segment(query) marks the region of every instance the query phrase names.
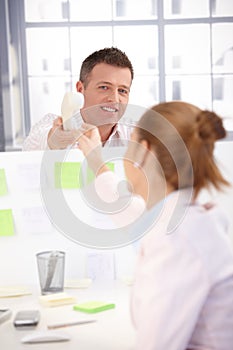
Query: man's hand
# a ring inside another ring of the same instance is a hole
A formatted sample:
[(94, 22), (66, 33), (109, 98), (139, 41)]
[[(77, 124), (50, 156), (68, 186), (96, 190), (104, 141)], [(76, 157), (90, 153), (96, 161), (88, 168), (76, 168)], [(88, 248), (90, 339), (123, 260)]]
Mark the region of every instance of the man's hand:
[(54, 120), (53, 125), (53, 126), (49, 132), (48, 136), (48, 140), (47, 140), (49, 148), (53, 150), (56, 149), (64, 149), (71, 145), (75, 143), (77, 139), (77, 134), (76, 130), (67, 131), (63, 130), (62, 119), (63, 118), (59, 117)]

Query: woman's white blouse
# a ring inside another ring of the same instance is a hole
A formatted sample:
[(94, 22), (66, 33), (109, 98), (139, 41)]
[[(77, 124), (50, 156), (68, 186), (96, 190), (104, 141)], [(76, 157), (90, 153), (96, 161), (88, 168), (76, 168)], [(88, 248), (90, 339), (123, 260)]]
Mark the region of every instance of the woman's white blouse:
[[(135, 280), (132, 290), (131, 307), (132, 319), (137, 332), (136, 350), (183, 350), (187, 349), (210, 350), (233, 350), (233, 256), (232, 243), (227, 234), (228, 223), (224, 214), (215, 206), (211, 209), (207, 210), (197, 203), (193, 205), (176, 200), (183, 192), (177, 191), (167, 197), (162, 214), (147, 234), (141, 240), (139, 253), (135, 271)], [(96, 186), (99, 194), (106, 201), (117, 199), (116, 192), (118, 179), (109, 171), (97, 177)], [(127, 207), (128, 213), (132, 209), (131, 218), (136, 211), (136, 217), (142, 214), (142, 198), (134, 197), (132, 208)], [(181, 207), (180, 213), (182, 213), (173, 228), (167, 232), (172, 213), (177, 206)], [(119, 222), (121, 219), (121, 213), (119, 213)]]

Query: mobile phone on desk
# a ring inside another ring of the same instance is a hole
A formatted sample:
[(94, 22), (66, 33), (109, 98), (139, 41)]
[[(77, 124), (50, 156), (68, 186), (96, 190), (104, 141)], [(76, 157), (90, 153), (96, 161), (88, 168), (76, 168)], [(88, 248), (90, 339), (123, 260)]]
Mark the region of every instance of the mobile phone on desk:
[(22, 327), (36, 327), (39, 322), (40, 318), (40, 314), (39, 310), (21, 310), (23, 311), (18, 311), (15, 317), (13, 322), (15, 327), (19, 328)]

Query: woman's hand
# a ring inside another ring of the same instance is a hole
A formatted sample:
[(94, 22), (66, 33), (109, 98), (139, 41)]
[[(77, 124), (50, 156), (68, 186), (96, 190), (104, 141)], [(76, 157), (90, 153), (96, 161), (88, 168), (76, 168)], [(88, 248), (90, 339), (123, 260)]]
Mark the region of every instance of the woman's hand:
[(109, 171), (108, 167), (105, 165), (102, 156), (102, 144), (101, 139), (98, 128), (96, 126), (89, 124), (84, 123), (78, 131), (79, 131), (79, 135), (77, 139), (78, 143), (78, 148), (82, 150), (83, 153), (87, 159), (89, 167), (92, 169), (96, 176), (101, 173), (107, 171)]
[(102, 145), (100, 135), (97, 127), (93, 125), (89, 124), (83, 123), (79, 130), (78, 129), (79, 134), (78, 139), (79, 148), (81, 149), (83, 153), (86, 157), (88, 156), (90, 152), (95, 151), (96, 149), (101, 153), (100, 148), (101, 150)]

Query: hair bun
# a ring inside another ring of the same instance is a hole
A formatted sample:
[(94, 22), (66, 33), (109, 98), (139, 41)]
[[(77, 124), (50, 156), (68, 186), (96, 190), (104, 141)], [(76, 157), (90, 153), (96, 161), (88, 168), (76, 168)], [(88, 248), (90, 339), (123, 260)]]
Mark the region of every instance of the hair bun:
[(208, 143), (209, 142), (221, 139), (225, 137), (226, 135), (226, 131), (223, 125), (223, 123), (222, 118), (217, 115), (216, 113), (206, 110), (200, 112), (197, 117), (197, 125), (198, 123), (197, 129), (199, 136), (203, 141)]

